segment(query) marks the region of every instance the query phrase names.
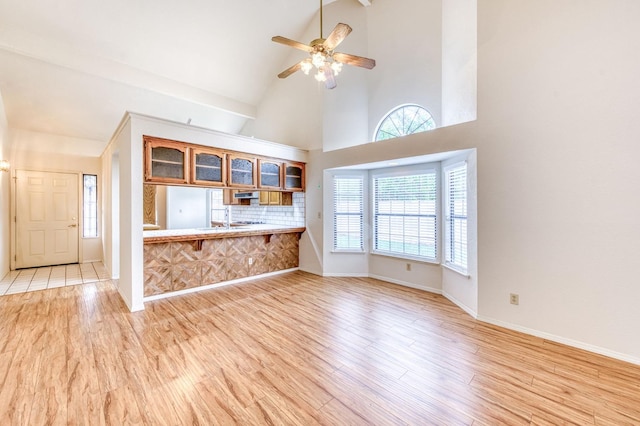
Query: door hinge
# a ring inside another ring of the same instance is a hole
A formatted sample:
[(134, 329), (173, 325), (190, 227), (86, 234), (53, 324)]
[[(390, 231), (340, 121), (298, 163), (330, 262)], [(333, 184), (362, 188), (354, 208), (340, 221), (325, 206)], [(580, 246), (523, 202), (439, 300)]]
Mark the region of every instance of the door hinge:
[(14, 255), (14, 261), (17, 261), (17, 255)]

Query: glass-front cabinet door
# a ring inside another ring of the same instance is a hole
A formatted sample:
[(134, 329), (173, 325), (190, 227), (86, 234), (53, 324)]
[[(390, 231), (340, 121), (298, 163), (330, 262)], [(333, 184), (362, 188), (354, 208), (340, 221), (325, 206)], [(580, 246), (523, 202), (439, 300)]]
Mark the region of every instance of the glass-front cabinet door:
[(258, 188), (275, 189), (282, 189), (282, 176), (283, 166), (281, 162), (269, 160), (259, 159), (258, 164), (259, 173), (258, 174)]
[(304, 164), (300, 163), (286, 163), (284, 167), (285, 167), (285, 176), (284, 189), (291, 191), (304, 191), (305, 183)]
[(252, 188), (256, 188), (256, 162), (255, 158), (235, 155), (228, 155), (229, 169), (229, 173), (228, 186), (237, 187)]
[(192, 148), (191, 156), (192, 160), (191, 168), (192, 172), (191, 182), (197, 184), (213, 186), (226, 186), (226, 161), (225, 154), (220, 150), (200, 148)]
[(149, 182), (172, 183), (188, 183), (189, 174), (188, 149), (183, 143), (175, 142), (157, 138), (148, 137), (144, 136), (145, 148), (145, 181)]

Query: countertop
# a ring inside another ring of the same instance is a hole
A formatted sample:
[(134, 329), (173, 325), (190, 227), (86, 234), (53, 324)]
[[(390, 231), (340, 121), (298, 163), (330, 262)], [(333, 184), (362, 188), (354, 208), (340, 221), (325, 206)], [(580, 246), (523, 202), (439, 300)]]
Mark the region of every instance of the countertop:
[(251, 225), (234, 226), (229, 228), (222, 227), (206, 228), (181, 229), (159, 230), (153, 230), (143, 231), (143, 235), (144, 243), (158, 243), (176, 241), (189, 241), (210, 239), (223, 238), (232, 238), (245, 236), (268, 235), (287, 233), (301, 233), (305, 231), (306, 227), (295, 227), (279, 225), (263, 224), (255, 224)]

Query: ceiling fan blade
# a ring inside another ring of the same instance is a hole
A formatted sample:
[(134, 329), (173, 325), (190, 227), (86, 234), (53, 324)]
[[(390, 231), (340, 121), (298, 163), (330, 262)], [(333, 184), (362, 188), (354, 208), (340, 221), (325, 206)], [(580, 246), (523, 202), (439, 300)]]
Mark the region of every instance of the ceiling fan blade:
[(325, 87), (328, 89), (334, 89), (337, 85), (334, 72), (332, 68), (329, 66), (325, 66), (324, 68), (323, 66), (323, 71), (325, 78)]
[(283, 79), (289, 76), (299, 70), (300, 70), (301, 66), (301, 62), (299, 62), (285, 70), (279, 74), (278, 75), (279, 78)]
[(325, 49), (330, 51), (335, 49), (349, 34), (353, 29), (348, 25), (343, 23), (338, 23), (334, 29), (324, 42)]
[(375, 60), (368, 58), (358, 56), (344, 53), (334, 52), (333, 57), (336, 61), (350, 65), (370, 69), (374, 68), (376, 64)]
[(310, 46), (290, 39), (280, 36), (274, 36), (273, 38), (272, 36), (272, 41), (286, 45), (292, 47), (308, 52), (314, 51), (312, 50), (314, 49)]

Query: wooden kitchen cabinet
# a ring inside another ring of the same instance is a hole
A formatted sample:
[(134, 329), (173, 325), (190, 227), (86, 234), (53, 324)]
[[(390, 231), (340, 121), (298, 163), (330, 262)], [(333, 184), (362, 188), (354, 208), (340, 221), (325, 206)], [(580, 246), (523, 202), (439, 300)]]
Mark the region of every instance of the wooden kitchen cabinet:
[(304, 191), (305, 187), (305, 165), (302, 163), (284, 163), (284, 188), (288, 191)]
[(226, 167), (227, 169), (226, 154), (220, 150), (196, 147), (191, 149), (191, 183), (210, 186), (226, 186), (227, 180)]
[[(179, 185), (218, 187), (242, 190), (259, 188), (275, 193), (270, 201), (263, 200), (262, 205), (292, 205), (287, 196), (278, 195), (278, 191), (292, 192), (305, 191), (305, 164), (255, 155), (144, 135), (143, 139), (144, 143), (144, 182)], [(276, 202), (277, 197), (283, 198), (280, 202)], [(229, 204), (236, 202), (228, 198)]]
[(270, 197), (270, 191), (260, 191), (259, 194), (259, 205), (269, 205)]
[(250, 205), (250, 199), (241, 199), (235, 198), (235, 194), (239, 192), (238, 190), (230, 189), (223, 189), (223, 205)]
[(150, 182), (184, 184), (189, 183), (189, 163), (188, 159), (189, 149), (184, 143), (144, 136), (145, 152), (145, 181)]
[(244, 188), (256, 188), (256, 157), (243, 156), (232, 154), (227, 155), (228, 161), (228, 167), (229, 171), (228, 176), (228, 186)]
[(259, 198), (259, 205), (275, 205), (292, 206), (292, 192), (264, 191), (260, 191)]
[(279, 190), (283, 188), (283, 163), (274, 160), (258, 159), (258, 188), (273, 189)]

